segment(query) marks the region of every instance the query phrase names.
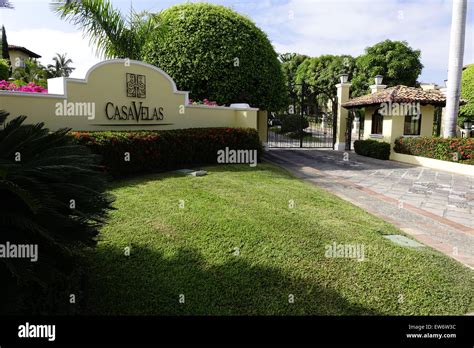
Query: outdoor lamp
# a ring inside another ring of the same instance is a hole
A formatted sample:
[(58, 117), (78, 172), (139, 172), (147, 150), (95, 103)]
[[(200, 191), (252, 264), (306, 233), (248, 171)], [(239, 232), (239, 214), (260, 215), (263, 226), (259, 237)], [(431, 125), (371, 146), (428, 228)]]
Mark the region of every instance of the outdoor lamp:
[(446, 89), (448, 86), (448, 80), (446, 79), (445, 78), (444, 82)]
[(345, 73), (344, 73), (340, 75), (340, 80), (342, 84), (344, 84), (348, 82), (348, 79), (349, 75)]
[(375, 78), (375, 84), (377, 85), (381, 85), (383, 80), (383, 76), (381, 75), (377, 75)]

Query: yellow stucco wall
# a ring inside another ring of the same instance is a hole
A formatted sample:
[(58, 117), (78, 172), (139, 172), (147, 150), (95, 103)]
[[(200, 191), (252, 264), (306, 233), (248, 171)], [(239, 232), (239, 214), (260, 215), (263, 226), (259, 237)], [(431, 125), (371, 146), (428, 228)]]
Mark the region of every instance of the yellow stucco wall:
[[(188, 105), (188, 92), (178, 91), (175, 84), (167, 74), (155, 67), (142, 62), (117, 59), (101, 62), (91, 68), (84, 79), (60, 78), (48, 80), (48, 94), (27, 93), (0, 91), (0, 108), (10, 112), (11, 116), (22, 115), (28, 115), (27, 123), (44, 122), (48, 128), (53, 130), (64, 127), (68, 127), (77, 130), (157, 130), (210, 127), (242, 127), (258, 129), (257, 108), (247, 108), (215, 107)], [(146, 80), (146, 98), (127, 97), (126, 73), (145, 76)], [(86, 102), (91, 109), (95, 107), (95, 118), (84, 115), (57, 115), (58, 103), (64, 105), (65, 101), (69, 105), (76, 105)], [(118, 107), (121, 113), (124, 106), (127, 113), (132, 113), (129, 119), (114, 119), (115, 109), (109, 102)], [(163, 119), (158, 119), (152, 115), (155, 109), (163, 114)], [(113, 119), (107, 117), (106, 109), (110, 110), (109, 114)]]
[(16, 50), (9, 50), (10, 61), (11, 67), (12, 65), (12, 70), (14, 70), (19, 67), (21, 67), (20, 63), (22, 59), (23, 61), (29, 59), (29, 56), (23, 52)]
[[(363, 139), (372, 139), (380, 141), (385, 141), (393, 145), (397, 137), (404, 136), (404, 116), (384, 116), (383, 123), (382, 137), (375, 136), (371, 134), (372, 122), (372, 115), (376, 108), (374, 107), (367, 107), (365, 110), (364, 133)], [(432, 136), (434, 117), (434, 106), (430, 105), (421, 105), (421, 111), (422, 115), (420, 136)]]

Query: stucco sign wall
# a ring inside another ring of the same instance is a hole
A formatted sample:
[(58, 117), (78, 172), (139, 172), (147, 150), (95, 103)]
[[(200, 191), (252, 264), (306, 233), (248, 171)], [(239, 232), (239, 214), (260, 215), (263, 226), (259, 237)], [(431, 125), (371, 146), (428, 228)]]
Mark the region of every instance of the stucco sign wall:
[(188, 92), (178, 91), (174, 82), (166, 73), (156, 67), (142, 62), (118, 59), (102, 61), (91, 68), (84, 79), (64, 78), (48, 79), (48, 94), (0, 91), (0, 108), (9, 112), (11, 116), (28, 115), (27, 123), (44, 122), (51, 130), (67, 127), (77, 130), (149, 130), (218, 127), (239, 127), (258, 128), (257, 108), (216, 107), (199, 105), (189, 105)]

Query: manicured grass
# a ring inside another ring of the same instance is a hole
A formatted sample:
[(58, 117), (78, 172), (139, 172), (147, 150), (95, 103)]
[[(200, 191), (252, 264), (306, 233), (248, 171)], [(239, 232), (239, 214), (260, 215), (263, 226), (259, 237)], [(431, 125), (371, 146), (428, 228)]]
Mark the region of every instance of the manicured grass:
[[(324, 191), (294, 178), (275, 166), (263, 163), (254, 168), (243, 165), (210, 167), (208, 177), (192, 177), (175, 174), (153, 175), (115, 183), (112, 190), (117, 199), (110, 223), (102, 231), (98, 248), (89, 252), (91, 278), (89, 286), (88, 312), (97, 314), (218, 315), (274, 315), (443, 314), (463, 314), (472, 309), (473, 287), (473, 271), (429, 248), (413, 249), (402, 248), (383, 238), (383, 234), (401, 233), (395, 227)], [(334, 243), (364, 245), (365, 260), (325, 257), (326, 245)], [(131, 256), (125, 256), (124, 249), (131, 245)], [(184, 294), (185, 304), (179, 304), (179, 294)], [(184, 208), (179, 208), (179, 200), (185, 200)], [(289, 200), (294, 200), (294, 209), (289, 208)], [(294, 295), (294, 303), (289, 303), (289, 295)]]

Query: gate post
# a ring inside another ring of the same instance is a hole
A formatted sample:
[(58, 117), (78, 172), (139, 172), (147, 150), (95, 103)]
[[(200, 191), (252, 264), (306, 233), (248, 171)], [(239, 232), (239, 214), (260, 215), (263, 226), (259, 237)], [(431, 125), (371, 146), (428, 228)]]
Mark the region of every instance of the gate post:
[(343, 77), (341, 77), (341, 83), (336, 85), (337, 91), (337, 118), (336, 141), (334, 149), (340, 151), (344, 151), (346, 147), (346, 132), (347, 126), (348, 110), (342, 107), (342, 104), (349, 100), (350, 88), (352, 84), (347, 82), (343, 83)]

